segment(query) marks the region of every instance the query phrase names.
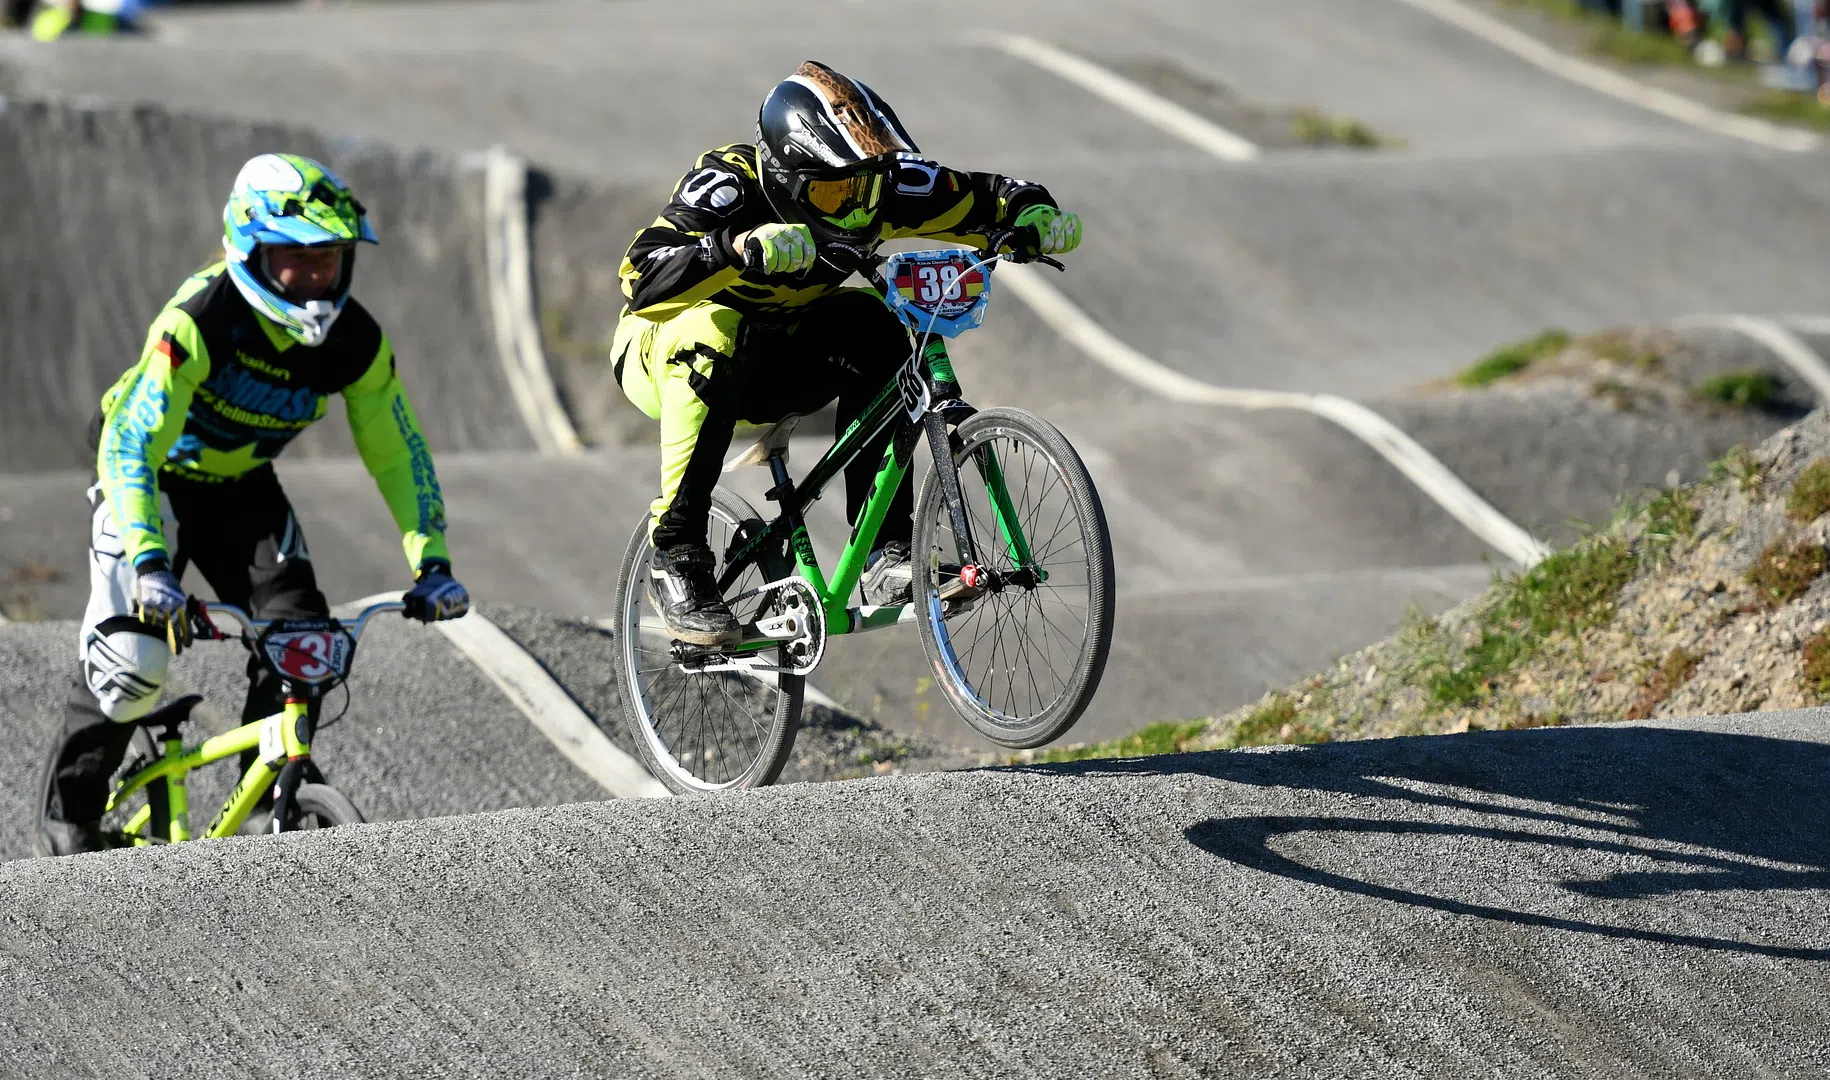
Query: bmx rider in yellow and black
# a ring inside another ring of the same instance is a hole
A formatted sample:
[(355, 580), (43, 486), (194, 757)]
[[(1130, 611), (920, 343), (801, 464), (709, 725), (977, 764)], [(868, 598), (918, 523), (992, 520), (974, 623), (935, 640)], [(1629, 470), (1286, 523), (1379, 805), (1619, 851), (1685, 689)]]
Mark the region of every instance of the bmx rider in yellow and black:
[[(1060, 211), (1044, 186), (994, 174), (956, 171), (925, 159), (890, 107), (866, 85), (810, 60), (772, 90), (761, 107), (755, 142), (709, 150), (680, 182), (658, 220), (634, 239), (620, 270), (626, 305), (612, 345), (616, 377), (631, 402), (661, 423), (662, 485), (652, 509), (651, 601), (676, 639), (709, 647), (736, 644), (739, 626), (716, 588), (707, 537), (711, 497), (737, 422), (767, 423), (818, 410), (836, 398), (839, 430), (856, 419), (909, 355), (908, 332), (872, 290), (843, 287), (847, 263), (821, 254), (866, 255), (891, 237), (926, 237), (967, 244), (986, 231), (1016, 227), (1017, 242), (1042, 255), (1070, 251), (1080, 242), (1079, 216)], [(868, 604), (907, 603), (913, 490), (904, 480), (860, 581)], [(847, 515), (854, 520), (867, 500), (888, 432), (846, 468)]]
[[(398, 375), (390, 341), (367, 311), (349, 296), (357, 244), (377, 242), (364, 211), (341, 178), (303, 156), (266, 154), (243, 166), (225, 209), (225, 260), (190, 277), (150, 327), (141, 358), (104, 396), (92, 430), (98, 480), (91, 489), (91, 594), (80, 632), (77, 683), (46, 761), (36, 853), (59, 856), (108, 846), (100, 828), (110, 779), (125, 755), (135, 722), (155, 710), (171, 655), (189, 643), (183, 571), (194, 564), (223, 603), (242, 607), (259, 619), (327, 616), (302, 531), (271, 464), (293, 438), (326, 413), (330, 394), (342, 395), (356, 447), (398, 525), (416, 585), (404, 598), (407, 615), (427, 622), (461, 616), (469, 607), (468, 593), (453, 579), (444, 538), (445, 510), (431, 456)], [(243, 723), (281, 710), (279, 680), (252, 661)]]

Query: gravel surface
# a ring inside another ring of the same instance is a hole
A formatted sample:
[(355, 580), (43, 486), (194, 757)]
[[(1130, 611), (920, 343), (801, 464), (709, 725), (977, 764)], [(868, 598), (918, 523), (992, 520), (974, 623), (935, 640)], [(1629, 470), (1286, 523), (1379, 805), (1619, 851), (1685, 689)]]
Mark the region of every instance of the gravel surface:
[[(562, 757), (499, 692), (435, 631), (383, 615), (372, 622), (360, 645), (350, 685), (349, 711), (314, 742), (315, 759), (329, 781), (349, 796), (370, 820), (440, 816), (604, 798), (604, 791)], [(77, 626), (70, 621), (0, 627), (0, 733), (9, 749), (0, 760), (0, 859), (18, 859), (29, 853), (42, 756), (56, 727), (75, 667)], [(192, 734), (198, 738), (226, 730), (238, 722), (245, 689), (245, 654), (232, 643), (205, 643), (175, 660), (165, 700), (187, 692), (205, 695)], [(232, 783), (232, 762), (193, 775), (193, 825), (206, 823)], [(340, 690), (329, 700), (327, 716), (337, 713), (344, 696)]]
[(13, 1076), (142, 1075), (154, 1061), (183, 1060), (189, 1077), (393, 1076), (1185, 1076), (1426, 1077), (1817, 1076), (1830, 1046), (1823, 1005), (1830, 954), (1830, 869), (1820, 837), (1830, 770), (1822, 711), (1657, 724), (1445, 737), (803, 785), (726, 798), (600, 803), (14, 864), (0, 868), (0, 980), (13, 1004), (0, 1036)]
[[(779, 782), (846, 779), (882, 773), (922, 772), (984, 764), (991, 752), (970, 750), (909, 731), (909, 724), (898, 724), (895, 731), (845, 709), (805, 703), (801, 728), (796, 736), (794, 753)], [(520, 606), (489, 605), (485, 614), (539, 660), (614, 743), (632, 755), (638, 754), (627, 725), (612, 661), (615, 637), (589, 620), (558, 617)]]

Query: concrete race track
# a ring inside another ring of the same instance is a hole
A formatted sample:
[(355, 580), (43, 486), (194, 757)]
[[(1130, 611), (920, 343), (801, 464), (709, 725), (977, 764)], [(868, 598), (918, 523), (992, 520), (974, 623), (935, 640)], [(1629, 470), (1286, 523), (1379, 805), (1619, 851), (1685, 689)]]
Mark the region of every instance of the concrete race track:
[(1685, 722), (1444, 737), (787, 787), (736, 798), (602, 803), (0, 866), (0, 980), (10, 998), (0, 1046), (18, 1077), (160, 1074), (153, 1062), (182, 1061), (184, 1076), (803, 1077), (807, 1076), (1802, 1077), (1822, 1074), (1829, 910), (1822, 831), (1830, 764), (1821, 712)]
[[(1694, 313), (1823, 312), (1830, 182), (1823, 160), (1710, 134), (1563, 81), (1399, 0), (934, 1), (928, 4), (548, 1), (166, 8), (142, 39), (0, 45), (0, 602), (48, 622), (0, 629), (0, 860), (24, 855), (39, 751), (67, 685), (85, 584), (87, 418), (170, 290), (215, 248), (222, 196), (242, 159), (282, 147), (325, 157), (355, 182), (384, 239), (363, 257), (357, 291), (390, 331), (441, 470), (458, 573), (484, 602), (586, 618), (609, 613), (617, 560), (655, 482), (654, 430), (610, 386), (604, 355), (622, 250), (702, 149), (749, 138), (760, 96), (802, 58), (819, 57), (873, 84), (937, 159), (1039, 179), (1087, 220), (1087, 244), (1050, 283), (1116, 339), (1176, 372), (1218, 386), (1347, 395), (1390, 418), (1525, 530), (1555, 539), (1636, 487), (1694, 473), (1725, 447), (1670, 423), (1611, 426), (1593, 410), (1514, 411), (1498, 399), (1437, 408), (1417, 387), (1539, 329), (1661, 324)], [(323, 738), (326, 771), (380, 824), (336, 832), (0, 865), (0, 1046), (10, 1075), (186, 1075), (465, 1076), (1812, 1076), (1826, 1058), (1825, 714), (1806, 713), (810, 784), (725, 799), (609, 802), (441, 635), (388, 619), (360, 653), (349, 716)], [(1316, 415), (1177, 404), (1097, 363), (1005, 288), (955, 361), (974, 404), (1030, 407), (1060, 424), (1088, 461), (1113, 525), (1120, 587), (1118, 633), (1102, 693), (1071, 739), (1226, 710), (1480, 589), (1501, 557), (1355, 436)], [(561, 401), (590, 449), (552, 457), (518, 411), (497, 350), (483, 150), (500, 145), (525, 159), (535, 313)], [(1269, 137), (1255, 161), (1224, 161), (974, 34), (1020, 33), (1112, 68), (1217, 123), (1310, 103), (1399, 140), (1381, 150), (1314, 149)], [(280, 463), (327, 592), (341, 601), (406, 584), (392, 528), (335, 415)], [(932, 694), (914, 635), (837, 642), (814, 681), (854, 715), (982, 754)], [(585, 636), (520, 610), (506, 625), (601, 722), (611, 712)], [(222, 645), (180, 659), (172, 689), (207, 691), (219, 726), (237, 701), (238, 651)], [(813, 522), (824, 552), (845, 533), (837, 498)], [(793, 449), (804, 466), (822, 449), (817, 428)]]

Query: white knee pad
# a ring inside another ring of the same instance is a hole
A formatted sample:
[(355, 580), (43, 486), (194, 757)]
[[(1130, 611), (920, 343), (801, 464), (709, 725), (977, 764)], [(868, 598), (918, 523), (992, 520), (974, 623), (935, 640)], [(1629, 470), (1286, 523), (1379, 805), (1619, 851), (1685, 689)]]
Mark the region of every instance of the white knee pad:
[(146, 716), (157, 704), (171, 656), (166, 643), (141, 632), (126, 630), (104, 632), (97, 627), (85, 635), (82, 653), (82, 668), (85, 681), (104, 715), (117, 722), (131, 722)]

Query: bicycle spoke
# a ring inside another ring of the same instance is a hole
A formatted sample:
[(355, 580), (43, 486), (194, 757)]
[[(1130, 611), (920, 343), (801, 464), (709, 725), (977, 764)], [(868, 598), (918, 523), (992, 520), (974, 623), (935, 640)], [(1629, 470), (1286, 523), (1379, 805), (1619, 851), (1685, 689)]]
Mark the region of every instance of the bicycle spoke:
[[(695, 672), (683, 670), (673, 657), (673, 641), (663, 622), (648, 606), (645, 594), (626, 586), (628, 607), (622, 618), (629, 639), (624, 654), (626, 689), (638, 732), (673, 786), (702, 790), (749, 782), (769, 751), (782, 703), (789, 693), (780, 680), (740, 671)], [(707, 540), (715, 553), (728, 552), (737, 522), (715, 505)], [(732, 582), (728, 596), (748, 592), (771, 580), (761, 564), (751, 564)], [(733, 612), (742, 623), (753, 622), (770, 602), (762, 596), (733, 605)]]
[[(1095, 574), (1087, 530), (1069, 473), (1039, 443), (1003, 432), (966, 448), (961, 460), (974, 460), (983, 483), (963, 486), (965, 515), (980, 546), (976, 559), (987, 569), (1007, 576), (1017, 570), (1014, 539), (1021, 535), (1031, 568), (1047, 571), (1047, 580), (1006, 584), (978, 598), (966, 612), (949, 615), (932, 631), (948, 643), (966, 691), (1000, 724), (1020, 724), (1051, 710), (1071, 691), (1091, 634)], [(948, 542), (959, 548), (944, 501), (933, 506), (933, 547), (944, 559)], [(930, 587), (938, 589), (948, 583), (930, 570)], [(993, 491), (993, 477), (1002, 475), (1002, 496)]]

